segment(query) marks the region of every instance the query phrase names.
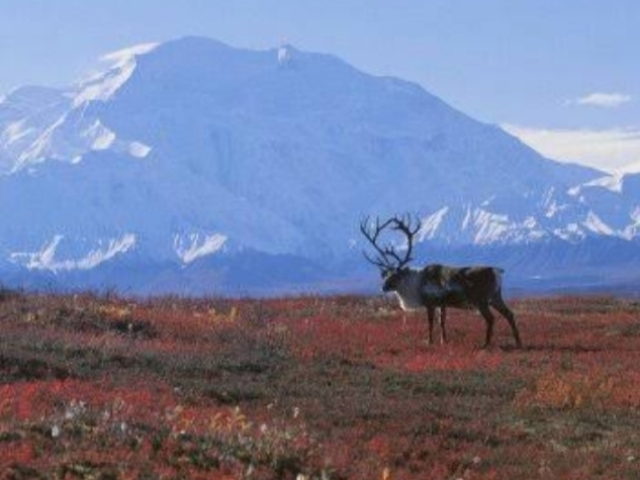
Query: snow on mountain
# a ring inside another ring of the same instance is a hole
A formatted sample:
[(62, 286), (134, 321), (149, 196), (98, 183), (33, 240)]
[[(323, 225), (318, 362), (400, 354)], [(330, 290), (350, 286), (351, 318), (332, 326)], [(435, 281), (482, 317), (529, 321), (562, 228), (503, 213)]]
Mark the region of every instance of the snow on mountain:
[(42, 87), (23, 87), (11, 92), (0, 101), (0, 175), (10, 172), (23, 164), (28, 151), (35, 148), (41, 136), (50, 129), (52, 125), (56, 124), (70, 107), (70, 100), (63, 91)]
[(526, 245), (548, 241), (577, 243), (600, 236), (633, 241), (640, 231), (640, 183), (578, 166), (562, 164), (546, 159), (497, 127), (475, 121), (413, 83), (365, 74), (334, 56), (300, 51), (289, 45), (265, 51), (239, 50), (209, 39), (188, 37), (169, 42), (132, 47), (104, 57), (105, 69), (64, 90), (29, 87), (9, 93), (0, 103), (0, 264), (48, 272), (91, 271), (127, 259), (135, 264), (191, 267), (226, 258), (242, 266), (242, 258), (297, 258), (332, 270), (334, 276), (349, 275), (339, 269), (361, 248), (357, 225), (363, 215), (387, 215), (399, 212), (416, 212), (423, 220), (420, 241), (439, 246)]
[(182, 236), (176, 235), (174, 241), (175, 251), (184, 264), (189, 264), (199, 258), (214, 254), (222, 249), (228, 237), (220, 234), (204, 235), (195, 233), (187, 236)]
[(22, 265), (30, 270), (45, 270), (55, 272), (77, 270), (88, 270), (96, 267), (120, 254), (123, 254), (135, 247), (136, 239), (135, 235), (131, 234), (125, 234), (122, 238), (114, 239), (105, 242), (98, 240), (98, 248), (93, 249), (86, 253), (84, 257), (77, 259), (64, 259), (58, 258), (58, 253), (59, 247), (64, 238), (64, 235), (57, 235), (48, 243), (43, 246), (40, 251), (34, 252), (18, 252), (10, 254), (10, 260), (15, 263)]
[(102, 62), (110, 64), (108, 69), (90, 76), (81, 82), (77, 88), (78, 92), (74, 97), (73, 106), (78, 107), (93, 101), (101, 101), (105, 102), (112, 98), (118, 90), (121, 87), (127, 82), (133, 73), (137, 65), (137, 60), (138, 56), (151, 52), (158, 44), (152, 43), (134, 46), (105, 55), (101, 58)]

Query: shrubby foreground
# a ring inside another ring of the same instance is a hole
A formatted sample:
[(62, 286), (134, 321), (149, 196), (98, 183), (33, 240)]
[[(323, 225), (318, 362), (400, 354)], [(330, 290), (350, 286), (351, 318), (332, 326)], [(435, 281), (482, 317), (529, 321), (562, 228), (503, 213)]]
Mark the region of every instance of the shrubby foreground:
[(461, 311), (450, 314), (449, 345), (425, 345), (426, 323), (422, 316), (405, 316), (387, 299), (358, 297), (304, 297), (267, 300), (187, 299), (168, 297), (144, 301), (93, 295), (61, 296), (0, 291), (0, 478), (145, 478), (368, 479), (637, 478), (640, 474), (640, 369), (640, 305), (630, 301), (602, 297), (533, 299), (513, 301), (526, 348), (514, 350), (506, 322), (497, 322), (494, 349), (481, 350), (484, 323), (479, 315)]

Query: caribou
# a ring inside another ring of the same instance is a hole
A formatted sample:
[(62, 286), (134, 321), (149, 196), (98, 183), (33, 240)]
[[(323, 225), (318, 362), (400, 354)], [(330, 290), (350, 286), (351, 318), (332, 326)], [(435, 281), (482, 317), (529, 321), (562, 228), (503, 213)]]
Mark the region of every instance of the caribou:
[[(376, 256), (370, 256), (366, 251), (362, 252), (368, 261), (379, 268), (383, 280), (382, 291), (395, 293), (403, 310), (407, 311), (426, 308), (428, 320), (428, 343), (432, 344), (435, 319), (437, 313), (440, 330), (440, 343), (447, 343), (446, 324), (447, 307), (478, 310), (486, 322), (485, 348), (490, 346), (493, 334), (495, 319), (490, 307), (500, 313), (510, 325), (517, 347), (521, 349), (522, 343), (514, 314), (502, 299), (502, 277), (504, 270), (498, 267), (477, 265), (462, 267), (455, 267), (439, 264), (431, 264), (419, 269), (407, 267), (412, 258), (415, 235), (421, 230), (421, 222), (408, 215), (391, 217), (384, 222), (377, 217), (373, 223), (368, 216), (360, 223), (360, 231), (372, 246)], [(391, 244), (380, 245), (382, 234), (389, 231), (402, 233), (406, 239), (406, 245), (402, 254)]]

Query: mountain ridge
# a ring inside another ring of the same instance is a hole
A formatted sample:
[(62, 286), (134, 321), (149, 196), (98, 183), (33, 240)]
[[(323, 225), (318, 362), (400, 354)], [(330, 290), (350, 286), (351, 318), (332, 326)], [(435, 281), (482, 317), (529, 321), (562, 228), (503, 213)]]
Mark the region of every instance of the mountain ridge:
[[(289, 45), (264, 51), (240, 50), (210, 39), (187, 37), (170, 42), (133, 47), (105, 56), (106, 68), (75, 86), (61, 90), (33, 87), (6, 95), (0, 108), (0, 258), (24, 273), (49, 272), (60, 277), (73, 272), (88, 275), (107, 264), (169, 265), (177, 285), (187, 269), (203, 269), (210, 262), (217, 271), (212, 289), (225, 288), (225, 264), (241, 265), (243, 252), (292, 259), (291, 264), (327, 267), (327, 281), (349, 277), (351, 269), (343, 268), (362, 247), (356, 227), (362, 216), (414, 212), (424, 220), (421, 241), (441, 248), (526, 245), (553, 240), (579, 244), (589, 238), (616, 238), (633, 243), (640, 233), (640, 187), (634, 177), (622, 177), (619, 191), (611, 188), (612, 176), (586, 167), (563, 164), (545, 158), (495, 126), (483, 124), (454, 109), (419, 85), (390, 77), (378, 77), (361, 72), (333, 55), (302, 52)], [(268, 285), (269, 271), (257, 274)], [(322, 283), (318, 275), (309, 273), (309, 278)]]

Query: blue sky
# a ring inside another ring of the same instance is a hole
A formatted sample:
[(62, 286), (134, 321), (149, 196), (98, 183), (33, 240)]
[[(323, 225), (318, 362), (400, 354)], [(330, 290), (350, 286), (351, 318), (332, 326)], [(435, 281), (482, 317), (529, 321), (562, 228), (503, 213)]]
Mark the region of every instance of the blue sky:
[(482, 121), (499, 124), (548, 155), (557, 159), (579, 161), (613, 171), (625, 169), (640, 170), (640, 1), (634, 0), (335, 0), (108, 0), (1, 0), (0, 5), (0, 95), (24, 84), (60, 86), (69, 84), (94, 67), (100, 55), (138, 43), (163, 41), (186, 35), (204, 35), (238, 47), (265, 49), (287, 42), (305, 50), (333, 53), (369, 73), (391, 75), (414, 81), (457, 108)]

